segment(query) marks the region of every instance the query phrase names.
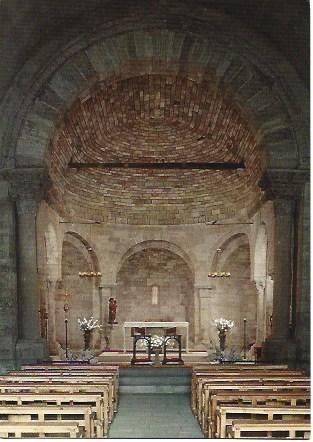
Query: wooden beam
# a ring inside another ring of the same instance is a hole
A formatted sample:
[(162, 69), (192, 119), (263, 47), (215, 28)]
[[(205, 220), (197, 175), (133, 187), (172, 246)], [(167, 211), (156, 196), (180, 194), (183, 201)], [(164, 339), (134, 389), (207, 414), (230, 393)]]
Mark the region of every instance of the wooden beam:
[(228, 170), (245, 169), (245, 165), (243, 161), (238, 163), (234, 162), (165, 162), (145, 162), (127, 163), (119, 162), (105, 163), (101, 163), (90, 162), (86, 163), (70, 162), (68, 165), (69, 168), (76, 169), (86, 169), (90, 168), (105, 169), (139, 169), (172, 170)]

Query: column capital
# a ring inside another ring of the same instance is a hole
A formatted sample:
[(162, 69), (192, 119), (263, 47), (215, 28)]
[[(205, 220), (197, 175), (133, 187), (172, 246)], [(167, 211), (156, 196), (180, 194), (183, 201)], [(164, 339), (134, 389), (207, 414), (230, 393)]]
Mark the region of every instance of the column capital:
[(48, 175), (46, 169), (42, 168), (22, 168), (18, 169), (2, 169), (0, 172), (0, 177), (7, 181), (9, 184), (9, 194), (11, 199), (17, 203), (18, 212), (25, 213), (31, 212), (37, 209), (37, 206), (44, 196), (51, 183)]
[(300, 198), (305, 184), (310, 181), (310, 174), (308, 170), (304, 169), (267, 169), (259, 181), (258, 185), (265, 194), (266, 198), (270, 200), (275, 200), (279, 199), (284, 200), (295, 200)]
[(15, 201), (19, 215), (33, 214), (35, 215), (37, 211), (38, 205), (45, 195), (50, 185), (50, 180), (45, 168), (22, 168), (16, 169), (2, 169), (0, 172), (0, 177), (4, 178), (9, 184), (9, 193), (11, 200)]

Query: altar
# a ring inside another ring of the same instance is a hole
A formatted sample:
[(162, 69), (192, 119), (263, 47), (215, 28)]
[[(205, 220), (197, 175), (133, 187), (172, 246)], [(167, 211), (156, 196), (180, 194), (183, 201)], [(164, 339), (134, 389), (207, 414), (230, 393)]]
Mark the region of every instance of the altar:
[(141, 321), (139, 322), (124, 322), (123, 329), (123, 350), (125, 354), (126, 352), (126, 329), (129, 328), (137, 327), (154, 328), (163, 328), (165, 329), (174, 327), (179, 328), (177, 327), (185, 328), (186, 332), (186, 353), (189, 353), (189, 322), (166, 322), (162, 321), (156, 322)]

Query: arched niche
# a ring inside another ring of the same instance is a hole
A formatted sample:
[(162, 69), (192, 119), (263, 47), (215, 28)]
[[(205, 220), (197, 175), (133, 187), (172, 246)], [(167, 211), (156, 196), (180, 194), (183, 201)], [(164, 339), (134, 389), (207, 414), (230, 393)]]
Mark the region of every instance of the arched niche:
[[(93, 249), (85, 239), (75, 232), (66, 232), (64, 236), (62, 248), (62, 282), (59, 288), (56, 292), (56, 338), (63, 348), (65, 343), (64, 322), (65, 317), (64, 304), (67, 303), (69, 307), (68, 314), (68, 345), (70, 349), (77, 350), (83, 348), (83, 338), (78, 323), (78, 318), (94, 316), (96, 319), (100, 319), (100, 312), (98, 306), (98, 294), (99, 278), (95, 277), (80, 277), (79, 272), (99, 272), (99, 266), (98, 259)], [(98, 339), (95, 332), (94, 341)]]
[(117, 271), (117, 275), (126, 260), (132, 255), (146, 249), (157, 249), (166, 250), (174, 254), (178, 255), (181, 259), (187, 263), (189, 269), (192, 273), (193, 279), (194, 277), (195, 271), (193, 263), (189, 255), (182, 249), (174, 243), (162, 240), (146, 240), (148, 241), (143, 241), (135, 245), (127, 250), (122, 257), (118, 266)]
[[(246, 343), (249, 344), (256, 342), (256, 330), (257, 298), (255, 285), (251, 279), (251, 263), (249, 239), (247, 234), (239, 233), (232, 236), (222, 243), (217, 249), (213, 260), (212, 271), (219, 272), (230, 272), (232, 277), (216, 278), (212, 279), (216, 292), (214, 302), (212, 302), (212, 315), (213, 319), (222, 317), (233, 320), (235, 324), (234, 328), (228, 336), (228, 346), (233, 348), (238, 352), (242, 352), (244, 344), (243, 337), (243, 331), (244, 317), (247, 321), (247, 338)], [(211, 326), (211, 332), (213, 336), (217, 336), (213, 326)]]
[[(118, 318), (119, 324), (128, 321), (188, 321), (190, 325), (190, 333), (192, 339), (194, 323), (194, 279), (193, 274), (187, 262), (180, 256), (167, 248), (149, 247), (137, 248), (135, 252), (126, 254), (122, 262), (117, 275), (116, 296), (118, 304)], [(154, 291), (157, 286), (157, 297), (155, 297)]]

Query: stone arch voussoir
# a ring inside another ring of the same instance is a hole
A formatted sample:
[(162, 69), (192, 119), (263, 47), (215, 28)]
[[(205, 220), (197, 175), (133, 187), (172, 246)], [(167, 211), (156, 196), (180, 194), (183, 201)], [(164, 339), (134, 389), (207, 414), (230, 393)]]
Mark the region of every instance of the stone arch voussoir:
[[(228, 20), (206, 14), (201, 18), (203, 26), (195, 25), (196, 20), (189, 17), (184, 22), (184, 28), (176, 29), (158, 19), (152, 27), (151, 20), (144, 16), (135, 25), (131, 20), (117, 27), (116, 35), (111, 29), (104, 25), (97, 35), (86, 33), (59, 49), (52, 64), (43, 66), (43, 60), (36, 60), (39, 65), (36, 72), (32, 59), (22, 72), (16, 82), (30, 69), (31, 73), (29, 81), (33, 87), (25, 80), (22, 85), (25, 89), (21, 104), (14, 116), (14, 128), (9, 130), (4, 129), (3, 145), (15, 150), (16, 166), (42, 166), (48, 161), (47, 155), (52, 137), (67, 108), (93, 82), (113, 74), (117, 76), (126, 71), (127, 65), (133, 63), (140, 67), (140, 62), (150, 60), (146, 65), (147, 70), (156, 70), (176, 69), (179, 74), (199, 79), (211, 77), (218, 85), (221, 81), (237, 96), (240, 103), (248, 112), (258, 134), (260, 141), (267, 153), (267, 166), (274, 167), (279, 162), (287, 167), (295, 167), (299, 161), (299, 152), (297, 138), (304, 138), (305, 128), (307, 121), (306, 115), (300, 113), (305, 99), (305, 92), (291, 67), (262, 41)], [(12, 100), (17, 104), (14, 88), (8, 92), (6, 104)], [(12, 151), (4, 153), (10, 163), (12, 156)], [(183, 20), (175, 13), (177, 24)], [(296, 93), (291, 92), (291, 83)]]

